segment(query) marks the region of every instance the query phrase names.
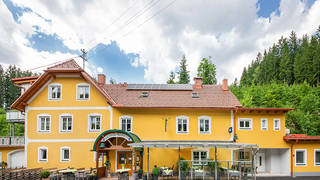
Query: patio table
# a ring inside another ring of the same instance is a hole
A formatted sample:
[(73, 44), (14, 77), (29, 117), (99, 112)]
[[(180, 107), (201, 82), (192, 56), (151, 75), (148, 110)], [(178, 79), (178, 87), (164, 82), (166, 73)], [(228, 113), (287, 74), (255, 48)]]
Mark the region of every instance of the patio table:
[(65, 170), (60, 170), (59, 173), (60, 173), (67, 176), (67, 180), (70, 178), (72, 179), (74, 176), (74, 174), (72, 174), (78, 170), (74, 169), (63, 169)]

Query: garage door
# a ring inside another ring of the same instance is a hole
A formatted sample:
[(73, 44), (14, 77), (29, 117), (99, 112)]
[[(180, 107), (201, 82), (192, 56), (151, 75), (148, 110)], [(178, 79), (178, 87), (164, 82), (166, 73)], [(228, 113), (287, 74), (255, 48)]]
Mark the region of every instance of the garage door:
[(13, 168), (26, 167), (25, 160), (25, 154), (24, 150), (16, 150), (11, 152), (10, 151), (9, 158), (8, 156), (9, 160), (8, 166), (11, 168)]

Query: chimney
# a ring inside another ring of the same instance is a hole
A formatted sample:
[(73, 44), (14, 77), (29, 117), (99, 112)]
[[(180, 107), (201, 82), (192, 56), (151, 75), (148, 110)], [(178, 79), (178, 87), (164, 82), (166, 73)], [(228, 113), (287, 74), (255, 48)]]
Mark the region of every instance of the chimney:
[(194, 84), (193, 88), (197, 89), (201, 89), (202, 87), (202, 78), (200, 77), (194, 77)]
[(223, 79), (222, 86), (223, 91), (228, 91), (229, 90), (228, 87), (228, 80), (227, 79)]
[(98, 84), (103, 85), (106, 83), (106, 78), (104, 74), (98, 74)]

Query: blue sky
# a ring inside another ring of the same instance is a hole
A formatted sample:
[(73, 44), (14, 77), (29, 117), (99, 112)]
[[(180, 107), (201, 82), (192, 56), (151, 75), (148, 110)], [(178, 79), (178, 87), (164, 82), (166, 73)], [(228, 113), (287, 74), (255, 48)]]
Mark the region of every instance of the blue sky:
[[(259, 8), (255, 16), (243, 14), (244, 20), (243, 24), (232, 26), (231, 23), (224, 23), (221, 19), (216, 22), (222, 24), (215, 29), (214, 25), (197, 30), (184, 37), (174, 39), (174, 35), (164, 36), (167, 34), (182, 34), (189, 31), (188, 27), (204, 25), (197, 21), (189, 25), (187, 21), (182, 23), (180, 18), (188, 20), (189, 16), (183, 17), (178, 17), (173, 11), (178, 7), (181, 2), (177, 2), (161, 14), (146, 25), (139, 27), (145, 20), (148, 16), (144, 19), (138, 20), (132, 22), (127, 18), (132, 26), (135, 31), (132, 36), (127, 39), (112, 37), (101, 40), (97, 40), (93, 46), (87, 47), (89, 64), (91, 65), (92, 72), (98, 72), (106, 74), (107, 79), (113, 78), (118, 82), (141, 83), (164, 83), (169, 71), (177, 69), (178, 63), (181, 56), (185, 54), (191, 59), (188, 64), (192, 75), (195, 74), (197, 64), (202, 57), (213, 56), (214, 62), (218, 67), (218, 79), (227, 76), (233, 81), (233, 78), (239, 76), (239, 73), (230, 74), (235, 70), (222, 69), (225, 65), (223, 61), (226, 55), (221, 54), (217, 55), (209, 53), (222, 51), (216, 48), (224, 44), (224, 40), (232, 37), (232, 30), (236, 29), (240, 32), (241, 27), (251, 23), (249, 18), (262, 19), (268, 19), (270, 25), (278, 19), (272, 20), (270, 16), (273, 12), (276, 16), (280, 16), (280, 0), (260, 0), (253, 5), (254, 6), (253, 12)], [(23, 34), (26, 42), (19, 46), (24, 46), (34, 54), (40, 53), (40, 57), (47, 55), (61, 55), (65, 54), (80, 55), (81, 44), (85, 47), (86, 32), (91, 35), (99, 32), (93, 31), (76, 31), (68, 37), (64, 37), (64, 32), (56, 28), (55, 23), (60, 22), (52, 15), (60, 13), (49, 9), (40, 9), (51, 5), (49, 4), (37, 7), (32, 5), (31, 3), (21, 4), (7, 0), (3, 0), (5, 6), (10, 14), (15, 26), (28, 26), (29, 30)], [(264, 46), (258, 48), (249, 43), (237, 49), (230, 51), (228, 56), (235, 54), (237, 61), (243, 67), (247, 65), (251, 60), (253, 55), (273, 42), (271, 41)], [(196, 32), (201, 35), (216, 34), (216, 42), (221, 44), (209, 46), (207, 42), (200, 42), (199, 47), (204, 47), (196, 53), (197, 48), (191, 46), (187, 43), (192, 43), (197, 44), (201, 36), (190, 42), (185, 43), (186, 39), (192, 37)], [(118, 18), (120, 22), (121, 18), (118, 14), (128, 7), (128, 11), (134, 11), (127, 5), (121, 7), (123, 3), (118, 6), (122, 9), (110, 17), (108, 23)], [(315, 1), (313, 0), (301, 1), (306, 6), (305, 11), (311, 8)], [(161, 32), (157, 35), (157, 29), (150, 24), (156, 24), (161, 25)], [(72, 43), (67, 42), (76, 36), (77, 40), (77, 47)], [(34, 24), (28, 20), (26, 15), (36, 19)], [(154, 38), (150, 35), (149, 39), (144, 39), (149, 33), (154, 34)], [(243, 60), (243, 54), (248, 54), (247, 60)], [(188, 44), (183, 47), (178, 41), (182, 39), (182, 43)], [(242, 47), (249, 47), (247, 49), (240, 52)], [(97, 71), (93, 69), (98, 67), (103, 70)], [(2, 61), (0, 51), (0, 63), (7, 63)], [(19, 64), (21, 60), (11, 61)], [(291, 31), (291, 25), (285, 31)], [(254, 41), (259, 42), (258, 35)], [(29, 65), (35, 67), (40, 64), (35, 64)], [(228, 64), (236, 64), (229, 60)], [(75, 10), (73, 15), (80, 13)], [(155, 12), (157, 12), (157, 7), (153, 7)], [(75, 7), (82, 6), (76, 3)], [(269, 34), (275, 34), (270, 30)], [(149, 60), (157, 57), (159, 59)], [(254, 30), (246, 29), (249, 32)], [(143, 37), (137, 40), (136, 37)], [(248, 37), (248, 42), (252, 40)], [(154, 42), (159, 42), (159, 46)], [(85, 24), (81, 27), (86, 28)], [(254, 24), (247, 26), (256, 26)], [(202, 49), (208, 49), (206, 52)], [(181, 28), (180, 31), (175, 30)]]

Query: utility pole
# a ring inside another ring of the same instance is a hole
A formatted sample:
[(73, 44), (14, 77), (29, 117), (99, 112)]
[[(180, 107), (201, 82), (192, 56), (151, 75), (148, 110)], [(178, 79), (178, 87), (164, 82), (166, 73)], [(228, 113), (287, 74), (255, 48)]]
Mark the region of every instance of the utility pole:
[(80, 49), (80, 50), (82, 53), (83, 54), (79, 56), (82, 58), (83, 62), (83, 69), (85, 69), (85, 61), (89, 61), (86, 59), (87, 53), (85, 50), (86, 49)]

